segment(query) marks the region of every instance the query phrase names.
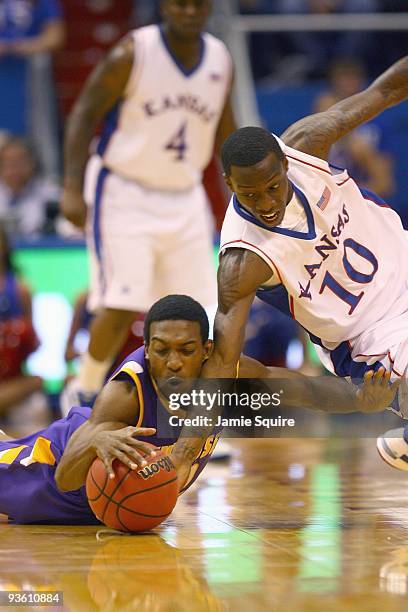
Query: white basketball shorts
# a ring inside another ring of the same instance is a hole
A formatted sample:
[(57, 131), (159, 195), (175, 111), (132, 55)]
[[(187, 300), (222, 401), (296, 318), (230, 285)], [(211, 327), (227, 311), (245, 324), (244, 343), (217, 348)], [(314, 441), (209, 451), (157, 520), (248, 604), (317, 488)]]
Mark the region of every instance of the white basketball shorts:
[(322, 347), (316, 346), (316, 350), (324, 366), (330, 371), (337, 375), (357, 381), (362, 381), (365, 371), (373, 369), (375, 370), (382, 366), (391, 374), (391, 381), (402, 379), (397, 395), (391, 408), (394, 412), (403, 418), (408, 420), (408, 311), (387, 319), (381, 320), (354, 339), (343, 343), (333, 350), (328, 350)]
[(93, 156), (88, 163), (85, 180), (84, 196), (88, 206), (87, 240), (90, 257), (90, 290), (88, 306), (94, 312), (102, 307), (139, 312), (146, 312), (154, 302), (164, 296), (175, 293), (189, 295), (208, 308), (216, 304), (216, 270), (213, 257), (212, 234), (212, 220), (204, 189), (199, 185), (186, 192), (164, 192), (147, 189), (104, 168), (99, 156)]

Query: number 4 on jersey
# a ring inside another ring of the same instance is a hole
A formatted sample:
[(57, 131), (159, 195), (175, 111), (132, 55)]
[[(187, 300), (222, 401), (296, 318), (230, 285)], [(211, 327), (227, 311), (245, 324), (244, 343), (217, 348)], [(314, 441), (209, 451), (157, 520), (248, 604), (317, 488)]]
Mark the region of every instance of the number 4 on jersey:
[(186, 136), (187, 122), (184, 122), (178, 130), (165, 147), (166, 150), (173, 151), (177, 152), (174, 161), (180, 161), (184, 160), (186, 149), (187, 151)]

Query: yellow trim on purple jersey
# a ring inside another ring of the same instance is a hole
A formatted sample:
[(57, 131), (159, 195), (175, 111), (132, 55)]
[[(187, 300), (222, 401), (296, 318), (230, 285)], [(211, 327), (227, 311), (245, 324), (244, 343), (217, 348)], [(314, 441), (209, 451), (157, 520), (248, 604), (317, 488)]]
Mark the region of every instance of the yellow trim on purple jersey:
[(22, 459), (20, 463), (25, 466), (31, 465), (33, 463), (38, 463), (50, 465), (55, 465), (56, 459), (51, 449), (51, 440), (48, 439), (41, 436), (39, 436), (35, 442), (33, 449), (29, 456), (24, 459)]
[(130, 376), (135, 383), (138, 394), (139, 404), (139, 415), (138, 420), (135, 426), (140, 427), (143, 421), (144, 413), (144, 402), (142, 386), (138, 377), (136, 373), (125, 365), (115, 376), (116, 377), (119, 373), (123, 372)]
[[(20, 445), (22, 446), (13, 447), (0, 452), (0, 463), (5, 463), (3, 464), (11, 465), (13, 462), (23, 449), (27, 448), (27, 445)], [(11, 441), (6, 440), (5, 443), (6, 443)]]

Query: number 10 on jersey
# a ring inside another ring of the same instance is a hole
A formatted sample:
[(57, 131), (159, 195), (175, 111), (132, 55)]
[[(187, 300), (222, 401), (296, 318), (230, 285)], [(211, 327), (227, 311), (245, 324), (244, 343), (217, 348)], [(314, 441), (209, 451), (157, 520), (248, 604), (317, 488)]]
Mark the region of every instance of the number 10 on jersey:
[(169, 151), (173, 151), (175, 154), (174, 161), (182, 161), (185, 159), (185, 155), (188, 148), (186, 141), (187, 122), (185, 121), (179, 128), (166, 145), (165, 149)]

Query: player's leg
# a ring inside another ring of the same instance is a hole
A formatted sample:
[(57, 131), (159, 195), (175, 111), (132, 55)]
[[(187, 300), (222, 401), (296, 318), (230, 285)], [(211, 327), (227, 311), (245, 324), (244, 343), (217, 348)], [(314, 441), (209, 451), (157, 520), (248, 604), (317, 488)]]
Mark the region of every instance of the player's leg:
[(13, 407), (23, 401), (34, 393), (42, 390), (42, 378), (35, 376), (20, 376), (0, 383), (0, 416), (7, 414)]
[(207, 311), (214, 308), (217, 302), (216, 273), (216, 261), (214, 256), (213, 239), (213, 227), (211, 215), (202, 185), (196, 187), (189, 192), (177, 195), (176, 201), (173, 205), (173, 222), (169, 219), (167, 223), (168, 233), (160, 242), (160, 253), (158, 258), (157, 271), (154, 288), (155, 297), (159, 298), (169, 294), (176, 293), (189, 295), (202, 304)]
[[(147, 243), (143, 241), (135, 242), (133, 238), (112, 238), (111, 242), (115, 255), (118, 273), (114, 274), (107, 284), (106, 291), (102, 298), (104, 303), (98, 308), (90, 327), (90, 342), (87, 350), (82, 358), (77, 378), (68, 383), (61, 402), (61, 409), (64, 416), (73, 405), (92, 405), (95, 397), (103, 385), (113, 362), (127, 339), (131, 325), (138, 313), (147, 311), (152, 301), (150, 297), (150, 281), (153, 264), (152, 256)], [(90, 303), (90, 309), (95, 309), (95, 298)], [(139, 267), (132, 262), (145, 262)]]
[(17, 523), (31, 523), (42, 522), (68, 524), (73, 523), (96, 523), (87, 503), (85, 494), (80, 491), (63, 493), (58, 490), (54, 476), (56, 467), (71, 436), (90, 416), (90, 408), (80, 408), (70, 412), (67, 418), (57, 420), (44, 429), (25, 437), (14, 440), (0, 435), (0, 514), (4, 514)]
[[(377, 449), (383, 460), (391, 466), (404, 471), (408, 471), (408, 426), (405, 421), (400, 428), (389, 430), (377, 439)], [(408, 338), (397, 347), (393, 347), (389, 352), (389, 356), (394, 377), (400, 377), (402, 380), (396, 397), (393, 403), (393, 411), (404, 419), (408, 419)]]
[(95, 203), (89, 225), (88, 241), (91, 269), (91, 283), (88, 302), (89, 310), (96, 313), (90, 328), (90, 341), (88, 349), (82, 360), (77, 378), (70, 382), (61, 401), (61, 408), (64, 415), (73, 404), (91, 405), (103, 384), (112, 363), (126, 340), (130, 326), (138, 312), (146, 312), (152, 303), (151, 290), (151, 278), (153, 273), (154, 259), (149, 232), (143, 208), (138, 205), (145, 197), (138, 186), (112, 174), (106, 175), (99, 172), (98, 176), (105, 180), (97, 179)]

